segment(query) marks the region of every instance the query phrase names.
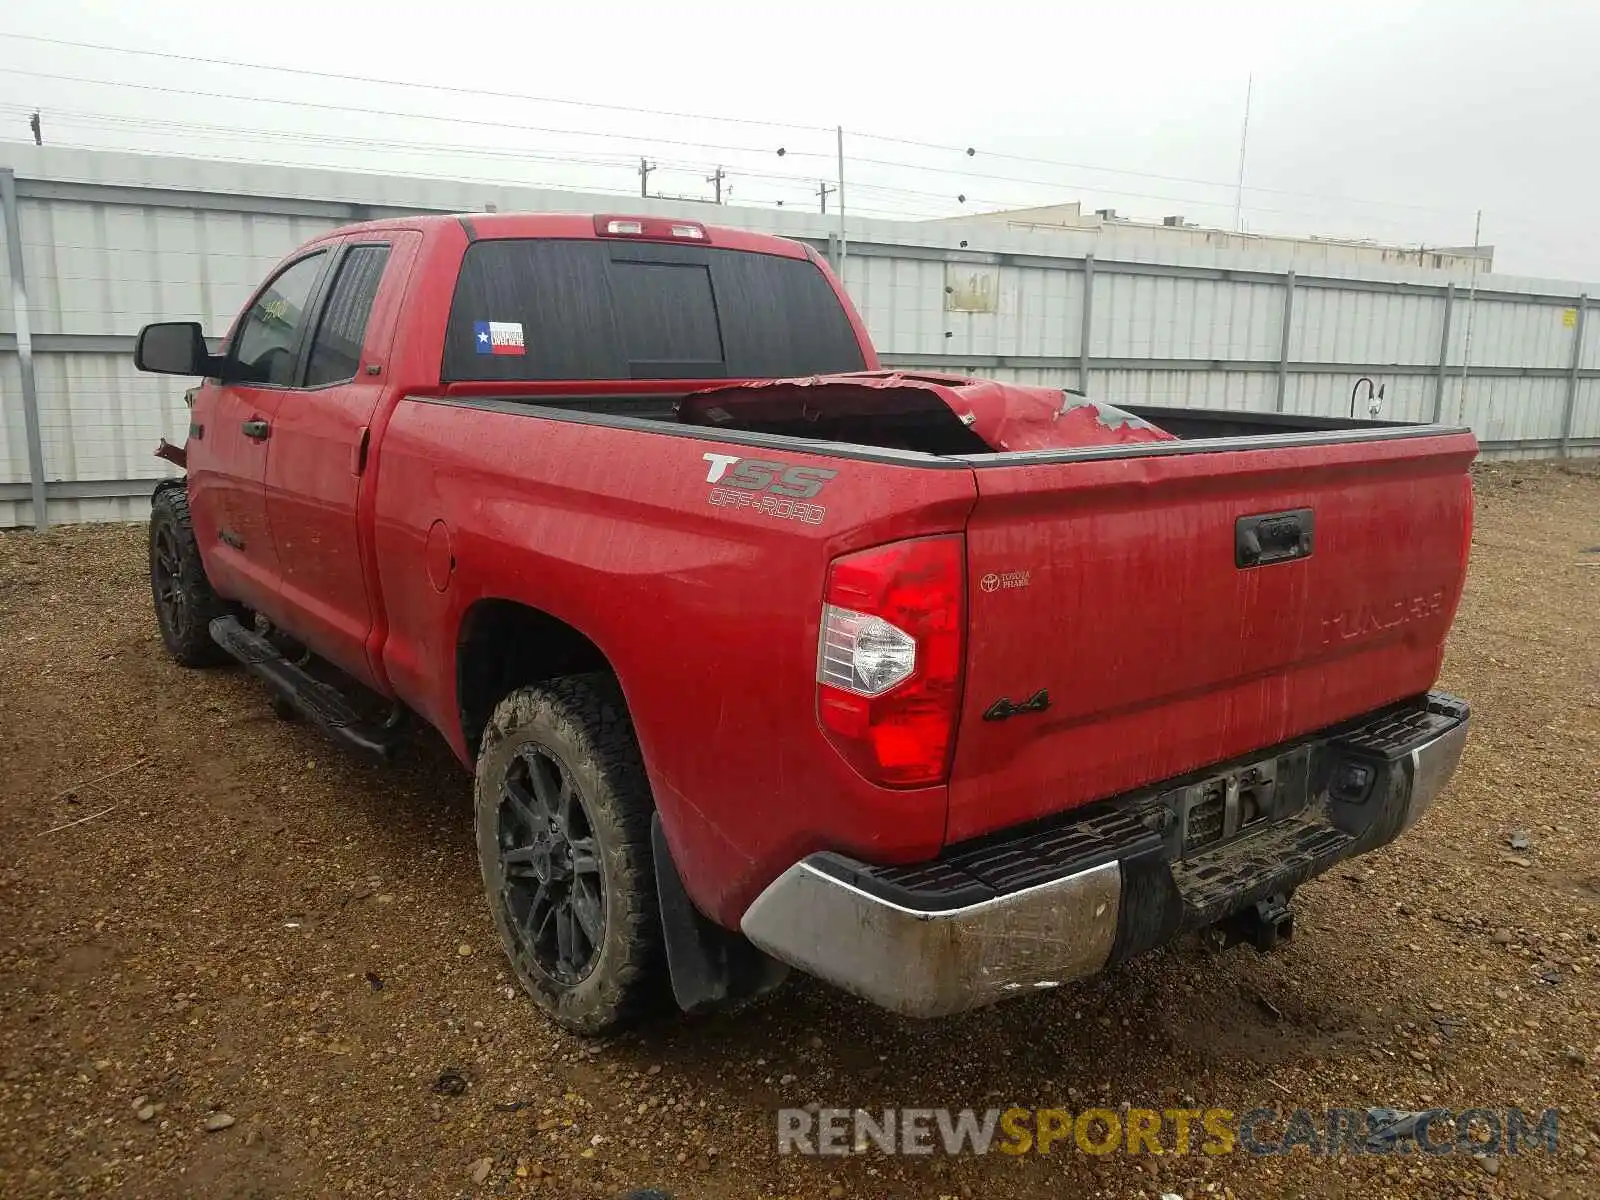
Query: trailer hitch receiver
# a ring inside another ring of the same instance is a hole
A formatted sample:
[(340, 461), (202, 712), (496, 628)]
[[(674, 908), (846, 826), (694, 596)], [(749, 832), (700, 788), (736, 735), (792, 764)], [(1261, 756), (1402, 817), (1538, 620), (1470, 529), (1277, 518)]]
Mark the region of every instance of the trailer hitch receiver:
[(1216, 926), (1221, 948), (1226, 948), (1243, 943), (1248, 943), (1261, 953), (1267, 953), (1293, 938), (1293, 915), (1287, 894), (1278, 893), (1252, 905), (1225, 919)]

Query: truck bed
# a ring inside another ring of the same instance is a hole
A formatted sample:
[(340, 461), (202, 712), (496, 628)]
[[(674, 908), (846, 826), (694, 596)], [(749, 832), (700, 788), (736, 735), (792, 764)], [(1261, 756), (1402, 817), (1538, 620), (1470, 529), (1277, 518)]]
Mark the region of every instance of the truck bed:
[(755, 445), (770, 437), (802, 443), (834, 456), (879, 458), (873, 451), (897, 452), (897, 460), (960, 459), (973, 467), (1006, 461), (1008, 455), (1066, 453), (1075, 458), (1205, 452), (1223, 449), (1388, 440), (1437, 433), (1440, 426), (1324, 415), (1105, 404), (1071, 390), (1007, 384), (957, 377), (882, 371), (794, 380), (757, 381), (688, 391), (649, 390), (521, 393), (485, 385), (448, 386), (442, 399), (510, 411), (539, 409), (554, 417), (651, 431), (706, 436), (693, 431), (714, 431), (717, 437)]

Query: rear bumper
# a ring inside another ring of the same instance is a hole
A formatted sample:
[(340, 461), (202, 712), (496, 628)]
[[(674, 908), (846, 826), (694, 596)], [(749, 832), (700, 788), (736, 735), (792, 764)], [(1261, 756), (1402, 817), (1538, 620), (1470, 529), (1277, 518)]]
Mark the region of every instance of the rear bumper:
[[(766, 953), (898, 1013), (930, 1018), (1061, 985), (1159, 946), (1183, 931), (1208, 927), (1264, 899), (1285, 894), (1338, 862), (1391, 841), (1425, 813), (1455, 773), (1468, 731), (1468, 708), (1462, 701), (1436, 693), (1252, 757), (1043, 822), (949, 848), (938, 860), (912, 867), (882, 868), (830, 853), (815, 854), (789, 868), (757, 897), (740, 922), (745, 936)], [(1240, 779), (1259, 780), (1264, 774), (1274, 780), (1264, 816), (1241, 825), (1237, 814)], [(1225, 835), (1211, 839), (1196, 797), (1213, 796), (1223, 779), (1227, 817), (1211, 816)]]

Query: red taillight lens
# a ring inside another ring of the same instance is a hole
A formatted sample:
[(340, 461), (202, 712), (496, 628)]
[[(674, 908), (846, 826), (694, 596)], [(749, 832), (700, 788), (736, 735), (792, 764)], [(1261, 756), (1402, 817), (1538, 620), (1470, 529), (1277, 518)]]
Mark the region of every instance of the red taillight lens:
[(841, 557), (829, 566), (818, 655), (818, 716), (831, 743), (864, 777), (887, 786), (912, 787), (943, 783), (947, 777), (960, 698), (964, 627), (963, 538), (953, 535), (903, 541)]

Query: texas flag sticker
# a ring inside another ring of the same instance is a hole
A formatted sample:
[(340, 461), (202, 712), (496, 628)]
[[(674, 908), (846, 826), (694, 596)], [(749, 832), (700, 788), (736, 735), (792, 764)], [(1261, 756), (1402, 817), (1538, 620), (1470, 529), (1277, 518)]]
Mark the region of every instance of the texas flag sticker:
[(520, 356), (525, 354), (523, 328), (521, 322), (479, 321), (474, 323), (474, 335), (476, 352), (481, 355), (487, 354)]

